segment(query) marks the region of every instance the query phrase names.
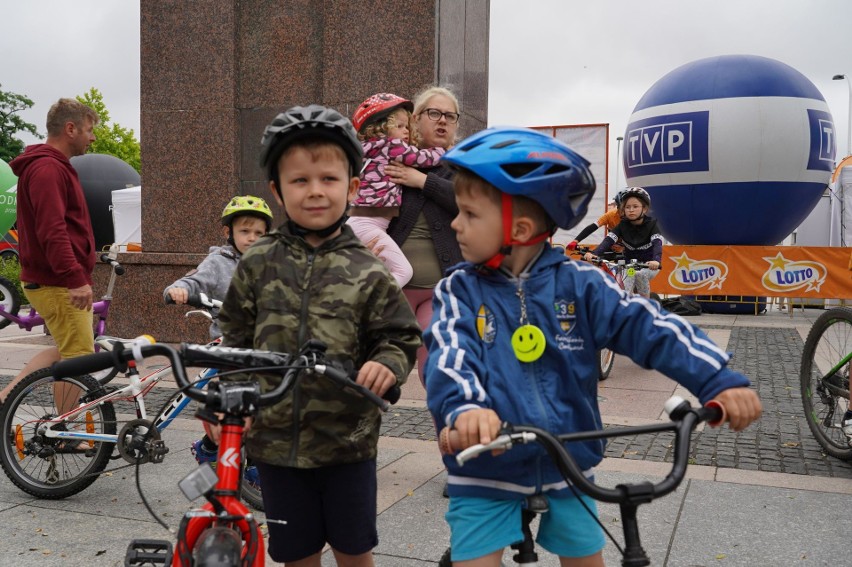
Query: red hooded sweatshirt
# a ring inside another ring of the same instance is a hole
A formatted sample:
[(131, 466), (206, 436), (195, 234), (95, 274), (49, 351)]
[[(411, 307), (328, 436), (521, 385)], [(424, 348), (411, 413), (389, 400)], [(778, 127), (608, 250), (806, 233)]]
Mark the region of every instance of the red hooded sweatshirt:
[(28, 145), (25, 152), (10, 162), (13, 172), (18, 176), (17, 195), (17, 223), (19, 234), (19, 251), (21, 263), (21, 281), (29, 283), (65, 287), (71, 289), (92, 283), (92, 274), (95, 262), (95, 249), (93, 232), (87, 205), (77, 173), (66, 156), (48, 144)]

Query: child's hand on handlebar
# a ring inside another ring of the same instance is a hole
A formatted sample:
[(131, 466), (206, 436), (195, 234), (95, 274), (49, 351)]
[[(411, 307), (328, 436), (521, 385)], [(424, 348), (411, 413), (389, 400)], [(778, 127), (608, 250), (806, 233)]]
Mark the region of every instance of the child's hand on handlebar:
[(597, 258), (595, 255), (590, 252), (586, 252), (583, 256), (583, 259), (586, 261), (591, 261)]
[(178, 287), (173, 287), (168, 290), (168, 294), (171, 299), (177, 304), (186, 304), (188, 300), (189, 296), (188, 290), (186, 288)]
[[(502, 424), (500, 418), (494, 410), (482, 408), (465, 411), (456, 418), (453, 428), (458, 432), (458, 438), (459, 446), (452, 449), (461, 450), (477, 444), (488, 444), (497, 438)], [(494, 454), (499, 454), (495, 450)]]
[(360, 368), (355, 382), (364, 386), (380, 397), (384, 395), (392, 386), (396, 384), (396, 377), (392, 371), (383, 364), (373, 361), (368, 361)]
[(656, 260), (652, 260), (647, 262), (648, 268), (652, 270), (656, 270), (660, 268), (660, 262), (654, 261)]
[(745, 429), (748, 425), (760, 417), (762, 410), (762, 405), (756, 392), (746, 387), (740, 387), (736, 388), (731, 388), (719, 393), (714, 399), (723, 406), (727, 416), (727, 421), (731, 430), (738, 431)]

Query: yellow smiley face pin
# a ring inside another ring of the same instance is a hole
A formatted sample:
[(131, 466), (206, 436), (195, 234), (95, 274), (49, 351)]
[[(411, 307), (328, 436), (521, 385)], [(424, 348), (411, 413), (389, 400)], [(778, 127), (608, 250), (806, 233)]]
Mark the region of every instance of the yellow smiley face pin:
[(512, 335), (511, 342), (515, 355), (521, 362), (529, 363), (538, 360), (542, 355), (545, 349), (546, 343), (544, 334), (537, 326), (526, 324), (519, 327)]

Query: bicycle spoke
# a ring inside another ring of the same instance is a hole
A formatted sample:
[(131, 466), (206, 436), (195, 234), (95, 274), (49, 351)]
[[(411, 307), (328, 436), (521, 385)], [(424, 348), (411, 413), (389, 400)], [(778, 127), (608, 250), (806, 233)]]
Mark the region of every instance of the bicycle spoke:
[(55, 380), (50, 374), (50, 369), (42, 369), (28, 376), (11, 392), (0, 412), (0, 426), (4, 432), (0, 449), (0, 463), (9, 478), (24, 491), (42, 498), (62, 498), (79, 492), (93, 482), (105, 467), (113, 448), (113, 443), (54, 436), (53, 432), (69, 432), (111, 435), (115, 430), (115, 416), (111, 405), (90, 405), (64, 419), (60, 418), (61, 413), (77, 409), (82, 395), (100, 388), (95, 380), (87, 376), (64, 380)]

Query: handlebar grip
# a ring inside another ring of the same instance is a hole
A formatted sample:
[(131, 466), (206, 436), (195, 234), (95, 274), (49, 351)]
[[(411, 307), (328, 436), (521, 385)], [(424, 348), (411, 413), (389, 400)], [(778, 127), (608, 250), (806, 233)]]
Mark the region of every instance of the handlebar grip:
[(100, 257), (101, 262), (106, 263), (111, 265), (116, 275), (123, 275), (125, 272), (125, 268), (118, 262), (112, 258), (106, 253), (102, 253)]
[(177, 303), (168, 295), (166, 295), (164, 299), (165, 304), (168, 305), (172, 305)]
[(383, 394), (382, 398), (387, 401), (391, 404), (396, 404), (399, 400), (401, 396), (401, 387), (397, 384), (395, 384), (390, 388)]
[(713, 400), (706, 403), (703, 409), (707, 423), (712, 427), (719, 427), (727, 421), (727, 413), (723, 405), (717, 401)]
[(52, 373), (55, 378), (64, 378), (83, 375), (113, 367), (119, 362), (115, 358), (113, 352), (106, 351), (88, 355), (62, 360), (52, 365)]

